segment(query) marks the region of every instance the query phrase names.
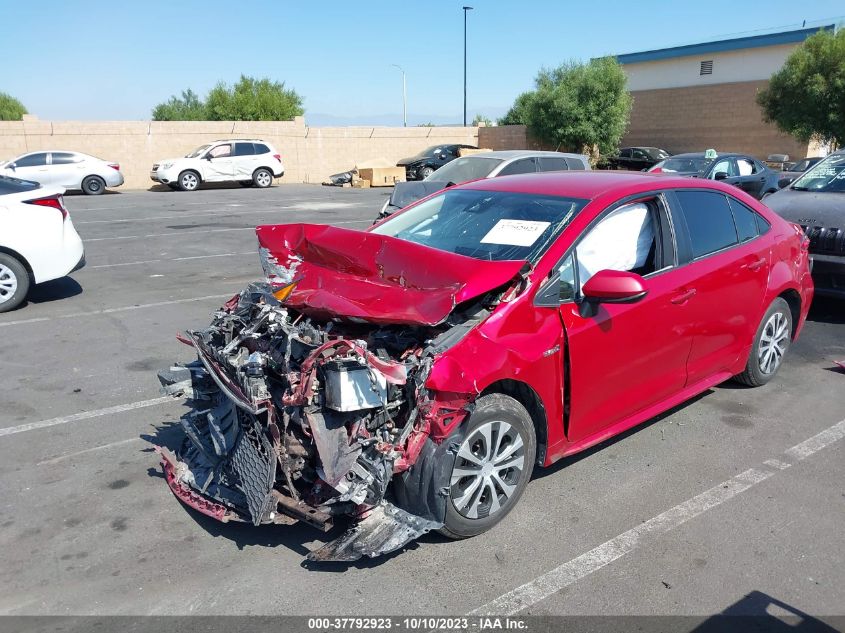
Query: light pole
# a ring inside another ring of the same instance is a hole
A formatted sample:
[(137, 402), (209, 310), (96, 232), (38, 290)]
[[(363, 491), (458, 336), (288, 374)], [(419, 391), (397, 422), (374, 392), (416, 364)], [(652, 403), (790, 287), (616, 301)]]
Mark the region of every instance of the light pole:
[(406, 81), (406, 77), (405, 72), (402, 67), (396, 64), (390, 64), (399, 69), (402, 74), (403, 82), (403, 127), (407, 127), (407, 104)]
[(464, 89), (463, 112), (463, 126), (467, 127), (467, 11), (474, 9), (470, 6), (463, 6), (462, 8), (464, 12)]

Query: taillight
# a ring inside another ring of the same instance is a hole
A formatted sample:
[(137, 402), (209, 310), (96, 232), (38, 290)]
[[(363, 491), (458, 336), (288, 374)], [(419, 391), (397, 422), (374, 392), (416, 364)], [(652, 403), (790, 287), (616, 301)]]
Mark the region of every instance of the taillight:
[(280, 154), (273, 154), (274, 158), (279, 162), (281, 162), (281, 158)]
[(63, 197), (59, 195), (25, 201), (25, 203), (41, 206), (54, 208), (62, 214), (63, 219), (68, 218), (68, 213), (63, 203)]
[(115, 163), (109, 163), (108, 166), (118, 171), (120, 170), (120, 165)]

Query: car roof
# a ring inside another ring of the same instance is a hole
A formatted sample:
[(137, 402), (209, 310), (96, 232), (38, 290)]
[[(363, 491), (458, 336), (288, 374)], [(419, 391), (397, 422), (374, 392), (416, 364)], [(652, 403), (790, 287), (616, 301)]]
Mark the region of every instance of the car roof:
[[(676, 154), (668, 157), (672, 159), (677, 158), (706, 158), (705, 152), (692, 152), (688, 153)], [(728, 152), (719, 152), (714, 158), (738, 157), (755, 158), (752, 156), (747, 154)]]
[(530, 193), (592, 200), (606, 194), (616, 194), (620, 197), (630, 194), (675, 188), (703, 188), (724, 191), (733, 191), (732, 186), (715, 181), (644, 172), (631, 172), (611, 170), (605, 171), (600, 170), (588, 171), (573, 170), (557, 172), (545, 172), (507, 176), (478, 180), (455, 186), (454, 189), (464, 189), (521, 193)]
[(218, 143), (227, 142), (259, 142), (267, 145), (267, 142), (261, 139), (251, 138), (231, 138), (229, 139), (220, 139), (213, 141), (207, 142), (206, 144)]

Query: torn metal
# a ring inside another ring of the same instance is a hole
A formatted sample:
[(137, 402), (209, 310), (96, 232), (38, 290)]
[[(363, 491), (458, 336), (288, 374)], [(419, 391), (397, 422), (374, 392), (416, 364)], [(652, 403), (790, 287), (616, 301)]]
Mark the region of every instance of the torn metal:
[[(197, 361), (159, 372), (163, 393), (188, 398), (191, 409), (180, 421), (186, 437), (175, 455), (162, 448), (161, 460), (168, 485), (182, 502), (217, 520), (283, 524), (301, 521), (327, 532), (338, 517), (350, 517), (353, 525), (339, 538), (313, 553), (310, 559), (348, 561), (392, 552), (424, 533), (443, 526), (449, 474), (456, 454), (443, 441), (471, 411), (474, 394), (439, 393), (425, 385), (438, 356), (487, 316), (518, 268), (493, 266), (482, 274), (456, 265), (451, 283), (446, 283), (444, 269), (436, 263), (424, 274), (395, 269), (388, 238), (357, 233), (354, 237), (371, 255), (352, 258), (355, 247), (341, 229), (297, 225), (258, 228), (267, 283), (253, 283), (219, 309), (206, 329), (186, 332), (179, 340), (195, 348)], [(356, 301), (355, 290), (372, 282), (381, 294), (378, 308)], [(404, 304), (409, 292), (435, 295), (420, 315)], [(442, 284), (424, 283), (428, 274)]]

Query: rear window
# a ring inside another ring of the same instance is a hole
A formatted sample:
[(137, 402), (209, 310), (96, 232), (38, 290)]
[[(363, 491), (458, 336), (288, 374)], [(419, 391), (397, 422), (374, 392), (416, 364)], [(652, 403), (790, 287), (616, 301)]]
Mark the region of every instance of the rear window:
[(234, 156), (243, 156), (254, 155), (255, 151), (253, 143), (235, 143), (235, 149)]
[(4, 195), (31, 191), (39, 188), (40, 184), (38, 183), (5, 176), (0, 176), (0, 195)]
[(732, 212), (726, 196), (722, 193), (705, 191), (676, 191), (676, 195), (680, 203), (688, 227), (692, 251), (694, 258), (702, 257), (736, 244), (738, 240)]
[(563, 157), (542, 157), (538, 160), (540, 161), (540, 171), (546, 172), (549, 171), (560, 171), (569, 169), (566, 159)]
[(253, 144), (256, 155), (268, 153), (271, 151), (268, 146), (264, 144), (260, 143), (255, 143)]

